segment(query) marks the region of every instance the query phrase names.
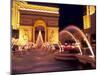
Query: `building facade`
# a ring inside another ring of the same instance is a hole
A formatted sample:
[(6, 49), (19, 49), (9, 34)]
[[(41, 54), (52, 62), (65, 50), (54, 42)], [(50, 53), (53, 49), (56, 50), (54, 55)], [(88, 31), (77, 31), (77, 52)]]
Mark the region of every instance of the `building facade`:
[[(95, 40), (96, 40), (95, 36), (96, 38), (96, 7), (92, 5), (89, 5), (85, 6), (85, 8), (84, 12), (85, 12), (83, 17), (83, 21), (84, 25), (83, 24), (84, 28), (83, 26), (84, 30), (84, 31), (87, 37), (90, 42), (91, 43), (93, 39)], [(94, 37), (95, 38), (93, 38), (93, 37)]]
[(29, 4), (26, 2), (13, 0), (12, 11), (12, 33), (15, 29), (15, 31), (18, 31), (17, 35), (16, 34), (16, 33), (13, 33), (13, 35), (17, 36), (18, 36), (18, 43), (21, 45), (23, 45), (29, 41), (36, 43), (39, 32), (40, 30), (41, 32), (44, 44), (46, 42), (48, 42), (52, 44), (58, 43), (58, 38), (59, 40), (58, 34), (59, 28), (58, 24), (59, 18), (59, 8), (53, 7), (44, 6), (34, 5)]

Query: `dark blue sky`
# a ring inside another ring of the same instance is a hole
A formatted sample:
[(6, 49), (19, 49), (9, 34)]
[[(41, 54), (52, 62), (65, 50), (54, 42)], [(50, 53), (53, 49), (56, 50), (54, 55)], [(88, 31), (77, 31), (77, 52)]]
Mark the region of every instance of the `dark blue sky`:
[(60, 7), (60, 15), (59, 22), (60, 30), (69, 25), (75, 25), (81, 28), (83, 28), (83, 6), (77, 5), (66, 5), (62, 4), (58, 6)]

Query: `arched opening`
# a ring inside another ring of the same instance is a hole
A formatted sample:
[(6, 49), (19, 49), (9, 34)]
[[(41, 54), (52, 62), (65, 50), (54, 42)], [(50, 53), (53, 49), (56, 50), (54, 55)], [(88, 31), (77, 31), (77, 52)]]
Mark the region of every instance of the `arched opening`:
[(42, 36), (43, 41), (45, 41), (45, 28), (43, 26), (39, 26), (35, 27), (35, 43), (39, 34), (39, 31), (41, 31), (41, 36), (42, 34), (41, 38)]
[(34, 42), (36, 43), (38, 36), (40, 36), (39, 33), (40, 30), (41, 37), (43, 40), (44, 43), (46, 40), (46, 23), (42, 20), (37, 20), (36, 22), (35, 20), (34, 29)]

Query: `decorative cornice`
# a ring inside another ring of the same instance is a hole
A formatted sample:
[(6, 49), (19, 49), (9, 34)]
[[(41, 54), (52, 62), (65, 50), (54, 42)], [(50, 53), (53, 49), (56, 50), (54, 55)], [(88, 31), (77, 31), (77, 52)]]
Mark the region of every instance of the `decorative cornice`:
[(43, 12), (52, 13), (59, 14), (59, 8), (55, 7), (44, 6), (36, 5), (28, 4), (27, 2), (23, 1), (18, 1), (14, 2), (16, 3), (19, 8), (19, 9), (23, 10), (34, 11)]

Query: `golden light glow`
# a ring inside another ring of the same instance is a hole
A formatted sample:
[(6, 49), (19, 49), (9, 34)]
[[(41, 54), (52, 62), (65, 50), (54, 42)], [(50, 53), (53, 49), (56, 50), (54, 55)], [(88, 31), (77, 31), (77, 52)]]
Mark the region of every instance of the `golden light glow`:
[(13, 1), (12, 10), (12, 28), (14, 29), (18, 29), (19, 28), (19, 24), (20, 18), (18, 17), (20, 17), (18, 5), (17, 5), (15, 0)]
[(28, 2), (22, 1), (13, 0), (12, 11), (12, 28), (14, 29), (18, 29), (19, 27), (20, 17), (19, 10), (24, 10), (24, 9), (29, 11), (30, 10), (34, 11), (32, 10), (40, 12), (46, 12), (51, 13), (60, 14), (58, 13), (59, 9), (60, 8), (52, 7), (45, 6), (33, 5), (26, 3)]
[(23, 30), (25, 29), (20, 29), (19, 35), (20, 33), (19, 38), (19, 44), (21, 45), (25, 45), (28, 41), (28, 37), (29, 39), (27, 31)]
[(59, 39), (58, 36), (58, 27), (48, 27), (48, 42), (50, 42), (52, 44), (57, 44), (59, 40), (57, 39)]
[(47, 30), (45, 29), (47, 29), (45, 21), (41, 20), (37, 20), (37, 22), (36, 20), (33, 26), (33, 28), (34, 32), (33, 30), (34, 37), (33, 41), (35, 42), (35, 28), (39, 26), (43, 26), (44, 27), (45, 35), (45, 41), (46, 43), (47, 35)]
[(47, 27), (46, 23), (44, 22), (46, 21), (44, 21), (40, 19), (39, 19), (35, 21), (33, 26), (30, 26), (20, 25), (20, 11), (18, 10), (24, 10), (36, 12), (34, 11), (39, 12), (51, 13), (59, 15), (59, 8), (53, 7), (44, 6), (34, 5), (28, 4), (27, 2), (23, 1), (21, 1), (13, 0), (12, 11), (12, 29), (18, 29), (19, 31), (19, 36), (18, 43), (19, 45), (23, 45), (27, 43), (29, 41), (31, 41), (35, 43), (36, 42), (35, 38), (36, 40), (35, 35), (35, 28), (39, 26), (43, 26), (44, 27), (45, 35), (44, 34), (45, 38), (45, 42), (49, 42), (48, 41), (52, 43), (58, 43), (58, 27)]
[(35, 21), (34, 26), (35, 27), (40, 26), (44, 26), (42, 27), (46, 28), (46, 24), (45, 21), (44, 21), (40, 19), (39, 19)]
[(26, 44), (27, 42), (32, 41), (32, 27), (30, 26), (20, 26), (19, 33), (19, 44), (22, 45)]
[(91, 25), (90, 16), (88, 15), (84, 15), (86, 16), (83, 16), (84, 28), (85, 29), (89, 29), (91, 27), (90, 23)]
[(95, 6), (91, 5), (90, 5), (86, 7), (87, 13), (87, 15), (93, 15), (95, 12), (96, 11)]
[(90, 17), (94, 14), (96, 9), (95, 6), (91, 5), (87, 5), (86, 8), (86, 15), (83, 16), (84, 29), (89, 29), (91, 26), (91, 18)]
[(16, 3), (21, 6), (19, 7), (22, 9), (29, 9), (38, 10), (51, 12), (50, 11), (53, 13), (54, 12), (58, 12), (60, 10), (58, 8), (54, 7), (43, 6), (35, 5), (28, 4), (27, 2), (23, 2), (17, 1)]
[(43, 39), (42, 34), (40, 29), (38, 35), (36, 42), (36, 45), (39, 46), (41, 46), (43, 43)]

